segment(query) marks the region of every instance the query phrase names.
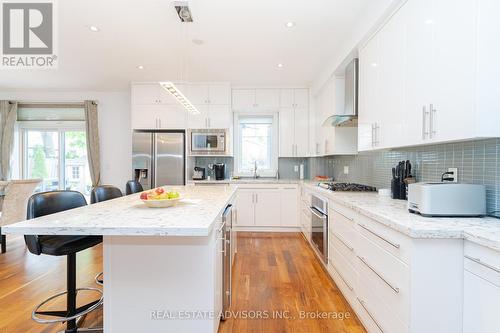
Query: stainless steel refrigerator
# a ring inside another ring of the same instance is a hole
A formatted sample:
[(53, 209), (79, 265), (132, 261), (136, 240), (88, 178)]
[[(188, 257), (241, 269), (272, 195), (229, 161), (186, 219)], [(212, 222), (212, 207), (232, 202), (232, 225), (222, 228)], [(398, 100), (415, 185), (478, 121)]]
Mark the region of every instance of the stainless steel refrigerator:
[(166, 185), (185, 185), (185, 165), (186, 161), (185, 154), (185, 131), (153, 131), (139, 130), (133, 132), (133, 147), (132, 152), (133, 156), (132, 167), (133, 178), (139, 181), (145, 190)]

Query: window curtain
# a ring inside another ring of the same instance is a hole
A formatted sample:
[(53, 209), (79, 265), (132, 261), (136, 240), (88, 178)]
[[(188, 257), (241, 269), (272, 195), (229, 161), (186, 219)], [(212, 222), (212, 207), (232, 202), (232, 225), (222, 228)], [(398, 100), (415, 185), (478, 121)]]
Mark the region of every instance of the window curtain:
[(101, 185), (100, 162), (100, 147), (99, 143), (98, 122), (98, 118), (97, 103), (94, 101), (88, 101), (84, 101), (85, 123), (86, 131), (87, 153), (92, 184), (93, 187)]
[(0, 180), (9, 180), (11, 176), (11, 159), (13, 148), (13, 144), (15, 123), (17, 119), (17, 112), (18, 102), (10, 102), (3, 99), (0, 103), (0, 155), (1, 159), (0, 172)]

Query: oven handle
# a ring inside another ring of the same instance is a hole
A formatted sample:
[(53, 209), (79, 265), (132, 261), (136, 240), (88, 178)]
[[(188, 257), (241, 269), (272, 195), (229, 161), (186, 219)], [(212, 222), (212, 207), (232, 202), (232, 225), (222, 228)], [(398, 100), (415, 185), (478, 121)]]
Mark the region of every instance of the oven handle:
[(312, 207), (309, 207), (309, 209), (313, 215), (314, 214), (317, 217), (323, 220), (326, 220), (327, 218), (327, 216), (322, 214), (316, 209)]

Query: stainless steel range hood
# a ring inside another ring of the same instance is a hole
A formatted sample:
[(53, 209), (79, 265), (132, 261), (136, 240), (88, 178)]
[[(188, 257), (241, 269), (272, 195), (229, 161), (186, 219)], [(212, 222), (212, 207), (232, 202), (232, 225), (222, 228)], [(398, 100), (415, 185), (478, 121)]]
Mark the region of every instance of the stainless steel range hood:
[(345, 69), (345, 96), (344, 111), (336, 112), (325, 120), (322, 126), (334, 126), (355, 127), (357, 126), (358, 106), (358, 73), (359, 63), (358, 58), (354, 58)]

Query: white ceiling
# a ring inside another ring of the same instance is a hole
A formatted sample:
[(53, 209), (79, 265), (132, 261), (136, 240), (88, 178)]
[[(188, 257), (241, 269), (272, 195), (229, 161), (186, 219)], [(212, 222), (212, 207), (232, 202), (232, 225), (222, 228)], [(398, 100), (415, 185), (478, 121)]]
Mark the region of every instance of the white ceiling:
[[(366, 11), (372, 10), (384, 1), (376, 0), (189, 0), (195, 23), (180, 23), (170, 0), (58, 0), (59, 37), (59, 67), (55, 70), (0, 70), (0, 90), (126, 90), (131, 81), (184, 80), (195, 81), (228, 81), (236, 85), (308, 85), (332, 57)], [(87, 29), (92, 24), (102, 30), (96, 34)], [(284, 27), (287, 21), (294, 21), (297, 25), (290, 29)], [(200, 39), (205, 42), (199, 46), (192, 43), (192, 39)], [(284, 63), (284, 68), (277, 69), (277, 63)], [(185, 57), (185, 71), (180, 70)], [(142, 71), (135, 67), (140, 64), (144, 66)]]

